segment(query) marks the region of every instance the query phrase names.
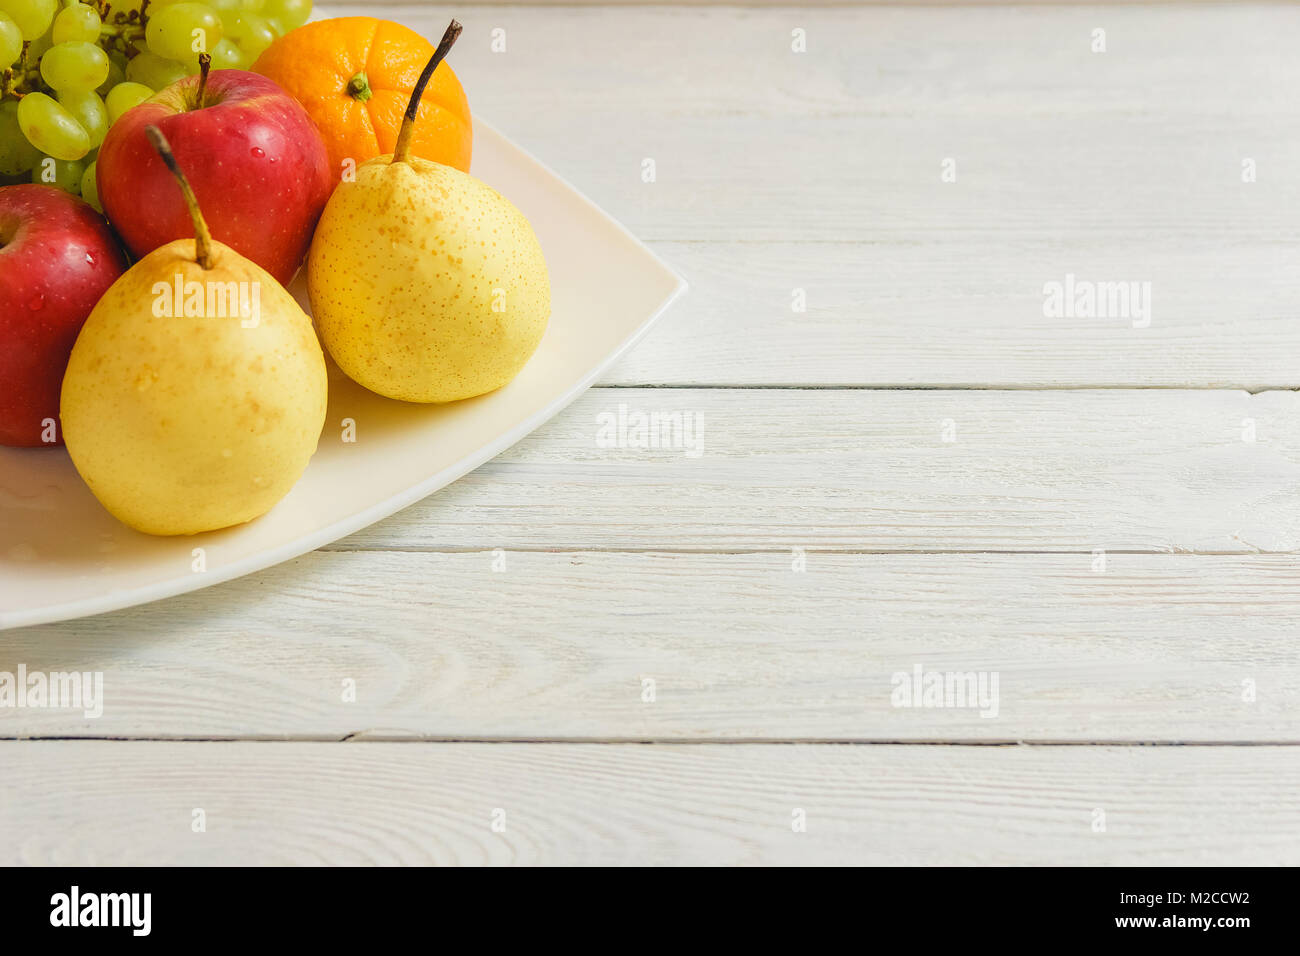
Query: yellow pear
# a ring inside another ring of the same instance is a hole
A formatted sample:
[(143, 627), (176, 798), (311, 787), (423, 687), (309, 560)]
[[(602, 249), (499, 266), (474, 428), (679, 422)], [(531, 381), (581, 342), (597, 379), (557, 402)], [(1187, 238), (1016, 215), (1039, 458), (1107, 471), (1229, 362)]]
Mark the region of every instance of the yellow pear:
[(318, 224), (308, 257), (308, 289), (316, 326), (326, 348), (347, 376), (381, 396), (413, 402), (450, 402), (494, 391), (514, 379), (540, 343), (550, 315), (550, 284), (545, 260), (533, 229), (521, 212), (497, 192), (464, 172), (409, 155), (410, 134), (423, 89), (460, 32), (454, 20), (414, 89), (393, 155), (374, 158), (355, 169), (355, 181), (343, 181), (333, 193)]
[(271, 275), (224, 244), (211, 239), (190, 189), (160, 132), (150, 126), (148, 134), (179, 181), (194, 220), (197, 239), (172, 241), (142, 258), (109, 288), (87, 319), (72, 351), (62, 388), (61, 415), (67, 449), (80, 475), (107, 510), (129, 526), (154, 535), (190, 534), (240, 524), (265, 513), (289, 491), (315, 451), (325, 418), (327, 379), (324, 358), (307, 315)]

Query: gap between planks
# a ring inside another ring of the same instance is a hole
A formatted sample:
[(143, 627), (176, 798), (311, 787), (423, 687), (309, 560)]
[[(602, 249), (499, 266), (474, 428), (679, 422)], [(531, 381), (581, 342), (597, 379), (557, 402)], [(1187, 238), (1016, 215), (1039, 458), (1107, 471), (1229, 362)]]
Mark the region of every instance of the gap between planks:
[(1300, 385), (1258, 384), (1185, 385), (1160, 383), (1147, 385), (1116, 383), (1060, 385), (1044, 384), (998, 384), (964, 383), (942, 384), (886, 383), (752, 383), (664, 383), (627, 381), (604, 383), (590, 387), (590, 391), (611, 390), (788, 391), (864, 391), (903, 392), (990, 391), (1027, 392), (1159, 391), (1239, 392), (1250, 396), (1272, 392), (1300, 392)]
[[(463, 546), (429, 547), (396, 545), (388, 546), (346, 546), (346, 538), (341, 541), (318, 548), (317, 552), (357, 554), (408, 554), (439, 555), (490, 554), (497, 550), (510, 554), (600, 555), (605, 554), (708, 556), (728, 556), (790, 554), (790, 547), (779, 546), (742, 549), (643, 547), (599, 547), (561, 548), (538, 546), (523, 546), (498, 549), (484, 546)], [(826, 554), (853, 556), (1028, 556), (1092, 554), (1096, 549), (1003, 550), (987, 548), (955, 549), (846, 549), (830, 547), (805, 548), (809, 555)], [(1174, 557), (1240, 557), (1254, 555), (1288, 556), (1300, 553), (1300, 549), (1259, 551), (1121, 549), (1105, 548), (1106, 555), (1128, 555)]]
[(264, 736), (60, 735), (0, 736), (0, 744), (39, 742), (168, 743), (237, 743), (292, 744), (305, 743), (474, 745), (489, 744), (512, 745), (669, 746), (722, 745), (735, 746), (843, 746), (1031, 748), (1039, 747), (1060, 748), (1122, 747), (1127, 748), (1176, 747), (1220, 748), (1237, 747), (1298, 747), (1300, 740), (1268, 740), (1264, 739), (1218, 740), (1138, 739), (1131, 740), (973, 739), (863, 739), (832, 737), (729, 737), (707, 738), (657, 737), (496, 737), (372, 734), (359, 730), (341, 737), (320, 735)]

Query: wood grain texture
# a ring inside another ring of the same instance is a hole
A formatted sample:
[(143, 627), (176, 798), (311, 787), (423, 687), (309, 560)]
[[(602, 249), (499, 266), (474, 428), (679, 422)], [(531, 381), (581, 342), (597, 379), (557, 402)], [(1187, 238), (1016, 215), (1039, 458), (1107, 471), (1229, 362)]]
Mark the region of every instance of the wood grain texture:
[[(1296, 384), (1300, 162), (1298, 8), (1266, 5), (1051, 7), (550, 7), (470, 5), (456, 11), (467, 31), (451, 57), (476, 110), (623, 221), (692, 282), (692, 292), (604, 382), (687, 388), (598, 388), (537, 434), (438, 495), (327, 550), (210, 590), (100, 617), (0, 634), (0, 671), (103, 671), (105, 715), (0, 707), (0, 863), (607, 863), (1300, 864), (1300, 746), (1300, 713), (1300, 473), (1297, 397)], [(1070, 273), (1086, 280), (1152, 282), (1152, 322), (1044, 317), (1043, 286)], [(703, 453), (601, 446), (598, 416), (619, 409), (699, 415)], [(998, 709), (893, 706), (894, 675), (916, 669), (997, 674)], [(449, 7), (362, 3), (320, 6), (317, 14), (378, 13), (440, 35)], [(31, 737), (222, 737), (223, 741), (18, 741)], [(919, 746), (920, 741), (1094, 743), (1100, 746)], [(1107, 29), (1107, 53), (1088, 51), (1094, 27)], [(935, 386), (937, 391), (862, 391), (856, 386)], [(791, 53), (793, 28), (806, 29), (808, 53)], [(190, 832), (193, 808), (207, 812), (207, 833)], [(807, 811), (808, 833), (791, 832), (793, 809)], [(495, 28), (506, 30), (507, 53), (490, 50)], [(1258, 182), (1242, 182), (1243, 159), (1257, 163)], [(1034, 390), (1142, 385), (1142, 390)]]
[[(135, 864), (165, 859), (186, 864), (967, 864), (1296, 864), (1300, 859), (1300, 751), (1296, 748), (1038, 748), (522, 745), (424, 744), (0, 744), (7, 775), (0, 796), (0, 863)], [(206, 813), (206, 833), (190, 831), (195, 807)], [(791, 828), (796, 809), (805, 812), (806, 833)], [(1094, 832), (1095, 811), (1104, 811), (1105, 832)]]
[[(0, 671), (103, 671), (105, 712), (96, 720), (70, 710), (0, 709), (0, 737), (58, 736), (570, 739), (719, 739), (1060, 741), (1300, 741), (1300, 658), (1294, 632), (1300, 613), (1300, 566), (1294, 556), (1241, 557), (1109, 555), (1100, 574), (1091, 555), (855, 555), (808, 553), (802, 574), (789, 554), (502, 553), (317, 552), (255, 576), (143, 607), (0, 635)], [(998, 680), (996, 714), (968, 707), (896, 706), (895, 674), (910, 674), (921, 671), (982, 672)], [(356, 702), (343, 700), (350, 681)]]
[[(1292, 266), (1300, 188), (1300, 126), (1290, 105), (1300, 84), (1291, 38), (1300, 24), (1298, 8), (1240, 4), (1196, 8), (906, 7), (542, 9), (492, 6), (465, 10), (466, 33), (452, 56), (476, 110), (575, 183), (685, 273), (694, 289), (641, 348), (604, 379), (616, 384), (805, 384), (1079, 386), (1295, 387), (1297, 281)], [(1046, 318), (1042, 289), (1069, 273), (1090, 281), (1152, 282), (1151, 327), (1137, 330), (1126, 320)], [(441, 32), (445, 10), (398, 6), (389, 14), (430, 36)], [(1108, 29), (1107, 53), (1091, 53), (1091, 30)], [(790, 30), (807, 30), (808, 52), (791, 53)], [(957, 163), (957, 182), (942, 183), (940, 163), (951, 156)], [(1242, 183), (1242, 160), (1256, 162), (1257, 182)], [(791, 311), (794, 289), (807, 294), (807, 313)], [(656, 182), (642, 182), (642, 161), (655, 159)], [(506, 52), (492, 53), (492, 32), (505, 30)], [(375, 12), (373, 7), (328, 7), (327, 12)], [(558, 121), (555, 103), (583, 122)]]
[[(1111, 53), (1089, 52), (1094, 10), (859, 8), (772, 10), (666, 8), (628, 11), (489, 8), (469, 20), (453, 59), (476, 111), (566, 175), (642, 238), (669, 240), (914, 241), (933, 237), (1054, 242), (1066, 236), (1294, 240), (1300, 233), (1285, 207), (1300, 191), (1288, 168), (1300, 155), (1300, 125), (1282, 92), (1300, 81), (1288, 37), (1300, 18), (1295, 8), (1231, 8), (1203, 17), (1115, 7)], [(393, 14), (427, 35), (443, 29), (446, 12), (404, 8)], [(790, 31), (801, 23), (813, 39), (806, 54), (792, 53)], [(1256, 183), (1242, 183), (1241, 158), (1254, 158), (1261, 169)], [(557, 121), (556, 100), (583, 116), (582, 123)], [(941, 161), (956, 159), (957, 181), (941, 181)], [(492, 30), (505, 30), (507, 51), (492, 53)], [(655, 180), (643, 181), (643, 159), (656, 159)]]
[[(632, 352), (601, 378), (610, 385), (1057, 387), (1119, 386), (1269, 389), (1300, 386), (1295, 356), (1300, 350), (1300, 275), (1292, 243), (1269, 240), (1225, 241), (1188, 238), (1164, 243), (1126, 237), (1100, 240), (1064, 236), (1051, 242), (1024, 241), (989, 243), (939, 238), (913, 242), (651, 242), (650, 247), (687, 279), (691, 287)], [(1136, 329), (1131, 319), (1045, 317), (1043, 287), (1070, 274), (1089, 281), (1142, 277), (1151, 282), (1151, 325)]]
[[(1291, 392), (1164, 391), (994, 391), (597, 389), (496, 460), (406, 511), (339, 542), (336, 548), (603, 548), (719, 551), (800, 547), (847, 550), (964, 550), (1296, 551), (1300, 543), (1300, 397)], [(602, 427), (621, 414), (630, 422), (635, 415), (681, 416), (681, 448), (602, 448)], [(364, 422), (358, 424), (358, 450), (364, 451)], [(688, 437), (701, 454), (692, 458)]]

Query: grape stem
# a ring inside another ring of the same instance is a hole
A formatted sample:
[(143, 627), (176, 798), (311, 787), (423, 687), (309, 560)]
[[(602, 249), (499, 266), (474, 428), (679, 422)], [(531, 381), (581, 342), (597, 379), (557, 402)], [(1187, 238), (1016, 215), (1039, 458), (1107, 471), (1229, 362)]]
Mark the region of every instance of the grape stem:
[(438, 66), (447, 55), (462, 31), (462, 26), (457, 20), (452, 19), (439, 44), (420, 76), (410, 97), (395, 147), (392, 162), (407, 162), (410, 151), (410, 143), (412, 136), (420, 102), (427, 84)]
[(27, 57), (30, 41), (23, 40), (19, 61), (3, 71), (3, 85), (0, 89), (0, 99), (12, 95), (17, 99), (21, 99), (24, 94), (22, 89), (28, 73), (27, 66)]
[(145, 30), (143, 26), (134, 24), (106, 24), (101, 25), (101, 36), (114, 37), (119, 37), (123, 39), (139, 39), (145, 35)]
[(155, 125), (148, 125), (145, 129), (147, 137), (170, 171), (177, 180), (196, 232), (195, 245), (197, 262), (204, 271), (212, 269), (212, 238), (192, 188), (179, 166), (168, 142), (160, 130)]
[(132, 41), (144, 38), (148, 21), (146, 13), (150, 0), (143, 0), (140, 9), (124, 12), (112, 13), (113, 9), (112, 4), (103, 0), (97, 0), (93, 5), (101, 16), (101, 36), (121, 40), (124, 53), (128, 53), (127, 47)]

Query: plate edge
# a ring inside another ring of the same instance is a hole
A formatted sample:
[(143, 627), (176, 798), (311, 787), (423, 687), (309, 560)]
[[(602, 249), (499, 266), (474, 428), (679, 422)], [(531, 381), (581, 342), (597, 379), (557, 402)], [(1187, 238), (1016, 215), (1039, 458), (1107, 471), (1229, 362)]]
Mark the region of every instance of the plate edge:
[[(672, 304), (690, 289), (688, 283), (649, 249), (645, 249), (677, 283), (675, 287), (637, 328), (579, 382), (549, 405), (471, 457), (362, 512), (281, 547), (199, 576), (199, 580), (178, 576), (154, 593), (153, 586), (123, 591), (74, 603), (16, 612), (0, 612), (0, 631), (68, 621), (138, 606), (215, 586), (293, 560), (393, 515), (444, 488), (508, 449), (565, 409), (593, 385), (596, 379), (637, 343)], [(627, 230), (596, 206), (603, 217)]]

